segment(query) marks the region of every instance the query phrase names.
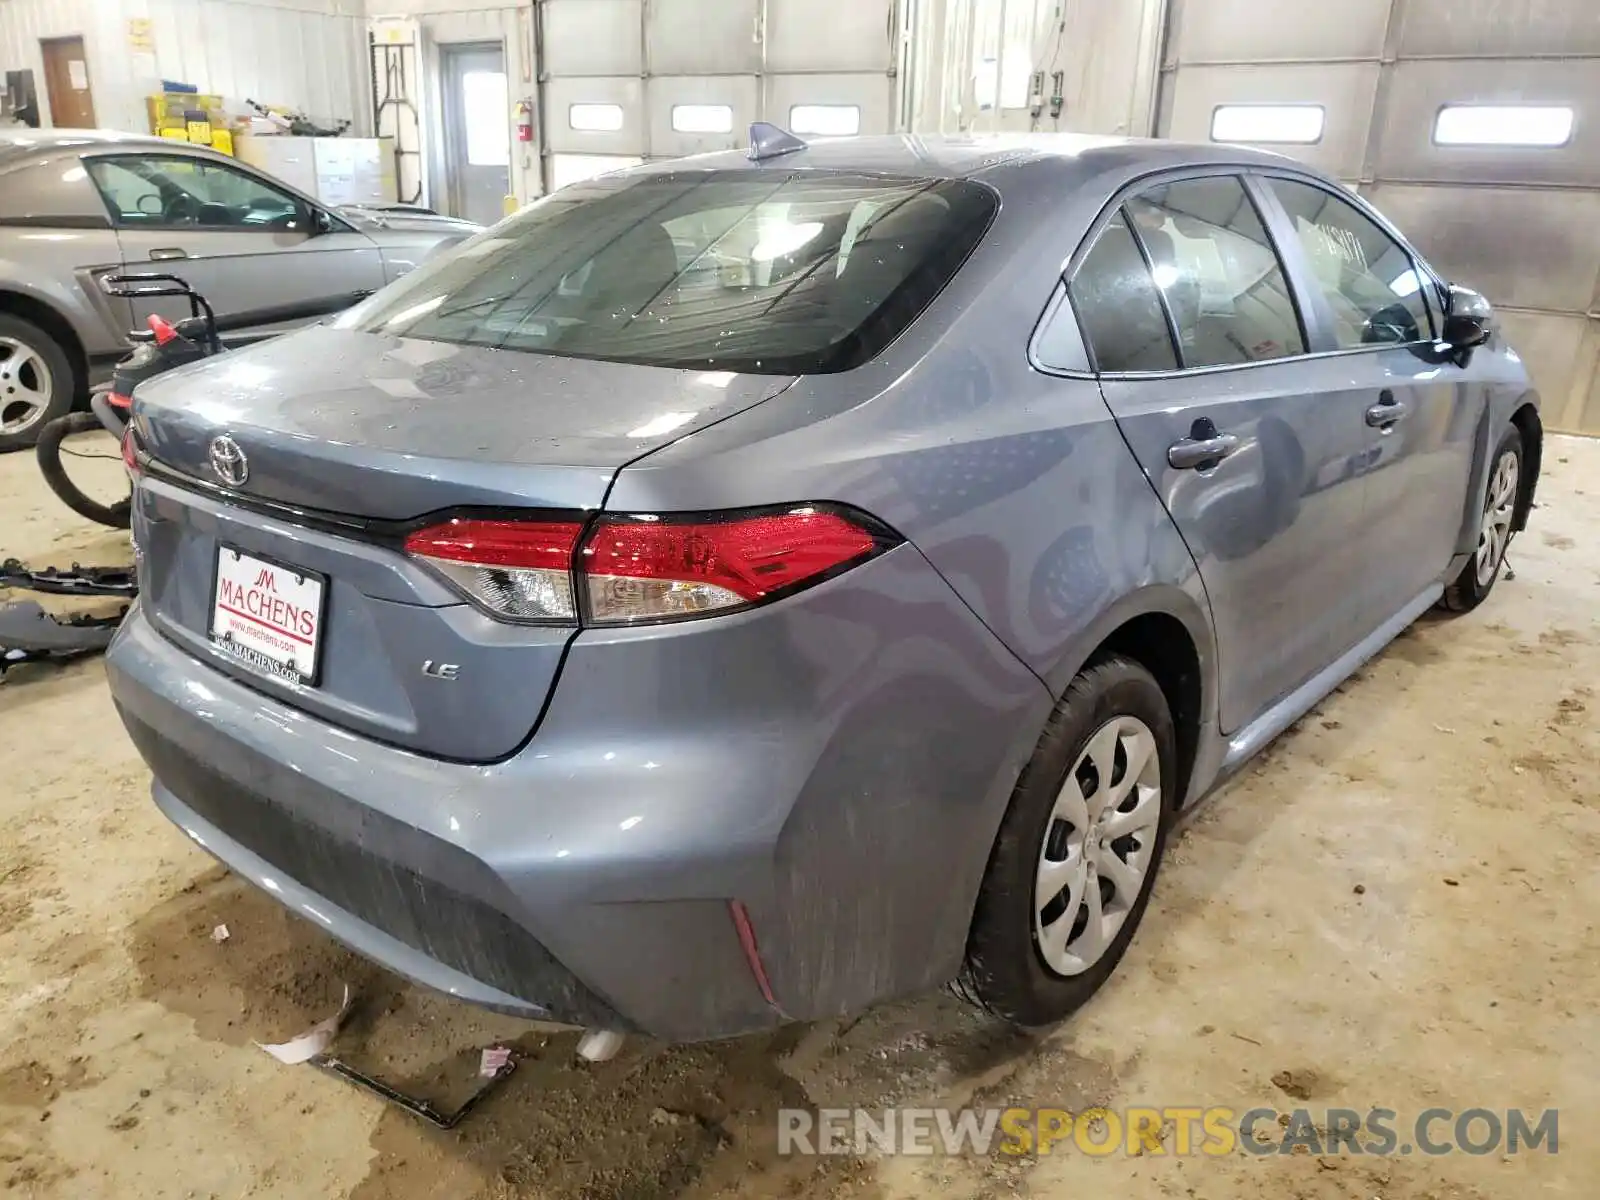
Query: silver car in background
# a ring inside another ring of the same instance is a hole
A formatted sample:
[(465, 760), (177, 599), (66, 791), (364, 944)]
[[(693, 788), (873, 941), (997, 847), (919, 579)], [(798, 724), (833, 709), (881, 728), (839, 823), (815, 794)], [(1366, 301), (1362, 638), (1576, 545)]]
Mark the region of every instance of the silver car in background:
[(440, 247), (462, 241), (480, 227), (415, 208), (331, 208), (279, 181), (215, 151), (155, 137), (97, 131), (17, 130), (0, 133), (0, 451), (32, 443), (45, 422), (67, 411), (128, 349), (126, 333), (155, 311), (151, 303), (107, 296), (98, 283), (102, 276), (128, 271), (173, 273), (206, 296), (219, 315), (349, 296), (352, 302), (406, 273)]

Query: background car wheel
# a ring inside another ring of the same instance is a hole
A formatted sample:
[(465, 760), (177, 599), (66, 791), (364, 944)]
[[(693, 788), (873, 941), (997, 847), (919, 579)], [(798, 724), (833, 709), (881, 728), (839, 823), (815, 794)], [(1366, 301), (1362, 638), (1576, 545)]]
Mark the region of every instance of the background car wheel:
[(958, 993), (1003, 1018), (1031, 1028), (1059, 1021), (1085, 1002), (1111, 974), (1133, 936), (1147, 904), (1176, 802), (1177, 773), (1174, 726), (1164, 695), (1149, 671), (1129, 659), (1114, 656), (1086, 669), (1075, 679), (1054, 711), (1032, 759), (1020, 777), (993, 848), (977, 902)]
[(1507, 426), (1492, 456), (1476, 551), (1446, 590), (1440, 605), (1451, 612), (1464, 613), (1475, 608), (1487, 598), (1502, 570), (1516, 512), (1522, 476), (1522, 439), (1515, 426)]
[(0, 452), (32, 445), (49, 421), (71, 410), (75, 392), (74, 374), (68, 356), (47, 333), (26, 320), (0, 313)]

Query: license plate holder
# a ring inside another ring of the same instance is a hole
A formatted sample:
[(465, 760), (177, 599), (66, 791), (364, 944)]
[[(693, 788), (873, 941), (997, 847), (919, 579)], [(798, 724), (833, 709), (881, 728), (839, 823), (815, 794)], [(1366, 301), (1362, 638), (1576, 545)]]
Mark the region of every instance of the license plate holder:
[(323, 632), (328, 580), (323, 575), (223, 544), (217, 546), (208, 633), (210, 642), (229, 657), (255, 672), (304, 686), (316, 687), (320, 680)]

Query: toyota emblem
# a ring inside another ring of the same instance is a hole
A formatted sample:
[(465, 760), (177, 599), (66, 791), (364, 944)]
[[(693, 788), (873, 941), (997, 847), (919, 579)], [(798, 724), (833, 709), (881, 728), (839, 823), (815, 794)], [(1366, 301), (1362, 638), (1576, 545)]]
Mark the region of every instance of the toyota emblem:
[(248, 461), (242, 449), (234, 439), (227, 435), (221, 435), (212, 439), (209, 448), (209, 458), (212, 469), (221, 482), (232, 487), (238, 487), (244, 484), (248, 477)]

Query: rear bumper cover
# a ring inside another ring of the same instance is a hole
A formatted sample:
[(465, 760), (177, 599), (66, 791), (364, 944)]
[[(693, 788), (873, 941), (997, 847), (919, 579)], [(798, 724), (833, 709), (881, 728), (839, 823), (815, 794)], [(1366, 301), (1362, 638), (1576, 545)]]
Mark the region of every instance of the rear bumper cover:
[[(165, 640), (136, 608), (107, 657), (114, 697), (138, 749), (154, 769), (157, 805), (210, 852), (354, 949), (424, 984), (485, 1006), (535, 1017), (690, 1041), (846, 1011), (948, 980), (960, 962), (973, 899), (1004, 804), (1050, 708), (1047, 690), (972, 615), (913, 547), (908, 546), (773, 607), (707, 622), (579, 635), (537, 734), (513, 759), (481, 766), (444, 762), (353, 736), (216, 672)], [(735, 899), (748, 910), (776, 1004), (768, 1004), (752, 972), (728, 906)]]

